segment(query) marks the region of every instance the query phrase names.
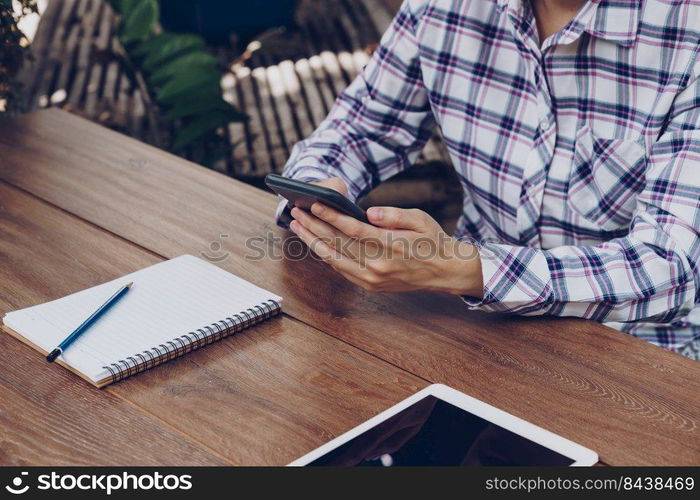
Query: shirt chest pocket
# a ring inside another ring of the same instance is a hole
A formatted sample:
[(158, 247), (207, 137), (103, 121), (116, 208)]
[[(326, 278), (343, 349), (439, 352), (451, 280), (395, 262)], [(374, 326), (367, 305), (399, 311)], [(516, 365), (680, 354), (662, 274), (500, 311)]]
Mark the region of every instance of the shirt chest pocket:
[(604, 230), (616, 230), (628, 227), (634, 210), (638, 193), (643, 189), (645, 181), (646, 157), (644, 146), (638, 141), (626, 139), (596, 137), (589, 126), (585, 126), (578, 134), (576, 139), (573, 169), (568, 191), (570, 206), (583, 217)]

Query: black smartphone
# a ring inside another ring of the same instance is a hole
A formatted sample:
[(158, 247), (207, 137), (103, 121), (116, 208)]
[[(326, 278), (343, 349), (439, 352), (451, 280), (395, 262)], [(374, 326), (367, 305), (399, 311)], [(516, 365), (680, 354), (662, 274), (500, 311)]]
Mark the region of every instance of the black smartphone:
[(288, 200), (289, 204), (304, 209), (308, 211), (314, 202), (319, 202), (365, 223), (369, 223), (365, 211), (360, 207), (335, 190), (287, 178), (281, 176), (276, 174), (268, 174), (265, 178), (266, 185), (275, 192)]

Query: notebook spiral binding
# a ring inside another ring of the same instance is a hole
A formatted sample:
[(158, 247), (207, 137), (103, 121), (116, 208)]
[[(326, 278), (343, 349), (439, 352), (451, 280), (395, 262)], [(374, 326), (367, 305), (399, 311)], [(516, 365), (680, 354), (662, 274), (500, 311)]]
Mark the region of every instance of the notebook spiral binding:
[(141, 372), (231, 335), (278, 314), (281, 310), (280, 304), (272, 299), (261, 304), (235, 314), (220, 321), (175, 338), (170, 341), (104, 367), (111, 375), (111, 384)]

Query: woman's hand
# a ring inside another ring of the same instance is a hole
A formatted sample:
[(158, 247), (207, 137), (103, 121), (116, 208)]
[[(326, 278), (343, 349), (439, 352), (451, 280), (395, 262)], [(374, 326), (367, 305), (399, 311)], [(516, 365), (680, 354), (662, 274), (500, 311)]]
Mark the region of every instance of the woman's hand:
[[(312, 251), (350, 281), (367, 290), (381, 292), (400, 292), (416, 290), (432, 290), (481, 298), (483, 287), (479, 255), (475, 246), (456, 240), (445, 233), (437, 222), (425, 212), (415, 209), (402, 209), (391, 207), (372, 207), (367, 212), (371, 224), (366, 224), (319, 203), (311, 206), (311, 214), (299, 208), (292, 209), (293, 220), (290, 227), (309, 247)], [(347, 190), (342, 179), (329, 179), (315, 184), (331, 188), (347, 196)]]

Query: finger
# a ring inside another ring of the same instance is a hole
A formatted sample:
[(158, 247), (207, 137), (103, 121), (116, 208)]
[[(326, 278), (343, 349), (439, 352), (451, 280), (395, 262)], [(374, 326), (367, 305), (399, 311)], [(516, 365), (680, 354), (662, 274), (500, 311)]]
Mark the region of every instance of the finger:
[(412, 230), (418, 232), (426, 232), (432, 228), (430, 227), (438, 223), (424, 211), (417, 209), (402, 209), (394, 207), (371, 207), (367, 212), (369, 221), (374, 225), (382, 228), (393, 229), (403, 229)]
[(320, 238), (305, 227), (298, 221), (293, 221), (289, 226), (297, 235), (317, 256), (336, 269), (341, 269), (346, 272), (356, 272), (360, 271), (359, 265), (353, 260), (348, 258), (326, 243), (325, 238)]
[(382, 244), (382, 237), (384, 233), (371, 225), (359, 221), (351, 216), (345, 215), (334, 209), (317, 202), (311, 206), (311, 212), (317, 217), (323, 221), (333, 226), (346, 235), (359, 240), (374, 240), (376, 244)]
[(349, 237), (337, 229), (305, 211), (295, 207), (291, 212), (293, 217), (312, 233), (323, 239), (325, 243), (349, 257), (355, 259), (359, 259), (360, 251), (357, 241)]
[(290, 228), (309, 248), (313, 253), (323, 260), (329, 263), (329, 261), (337, 257), (340, 254), (328, 244), (327, 240), (318, 236), (305, 227), (298, 221), (295, 220), (290, 223)]
[(360, 287), (367, 289), (377, 284), (373, 274), (365, 268), (361, 267), (359, 263), (346, 257), (342, 254), (326, 244), (323, 240), (319, 238), (304, 227), (297, 221), (293, 221), (289, 226), (301, 240), (305, 242), (314, 253), (325, 262), (327, 263), (347, 279)]

